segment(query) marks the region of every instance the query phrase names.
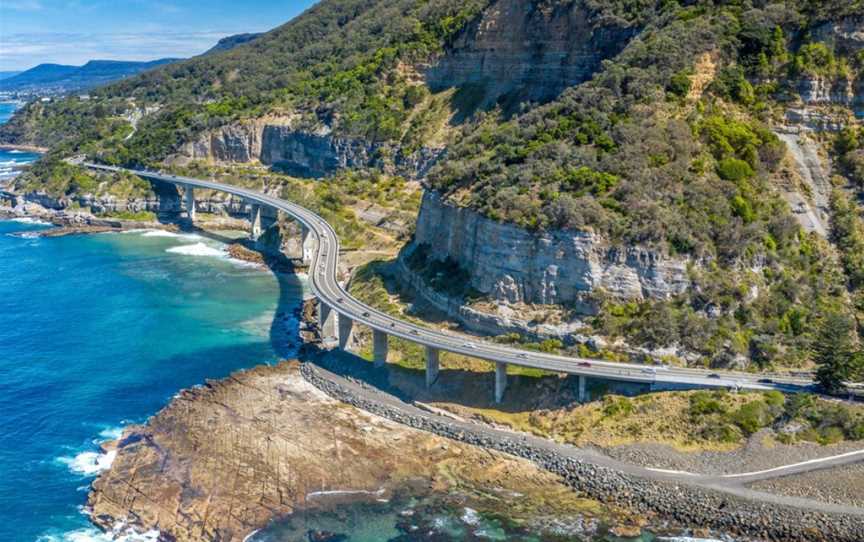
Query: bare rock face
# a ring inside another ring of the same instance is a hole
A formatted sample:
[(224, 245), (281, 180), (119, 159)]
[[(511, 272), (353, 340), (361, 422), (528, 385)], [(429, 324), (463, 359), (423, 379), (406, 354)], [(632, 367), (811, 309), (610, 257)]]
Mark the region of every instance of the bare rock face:
[[(408, 155), (402, 153), (391, 145), (375, 143), (360, 139), (334, 135), (330, 127), (323, 125), (316, 130), (295, 127), (288, 118), (245, 121), (208, 131), (197, 140), (184, 145), (171, 161), (180, 163), (197, 160), (226, 164), (239, 163), (271, 166), (294, 176), (311, 178), (327, 176), (344, 169), (376, 167), (386, 171), (414, 178), (423, 176), (433, 164), (440, 154), (440, 149), (423, 148)], [(393, 159), (384, 159), (385, 154)]]
[(654, 250), (640, 247), (613, 247), (593, 233), (576, 231), (560, 231), (533, 233), (513, 225), (501, 223), (483, 217), (472, 210), (444, 203), (438, 194), (427, 190), (423, 200), (416, 230), (415, 245), (428, 244), (433, 258), (440, 260), (450, 257), (470, 273), (472, 287), (503, 303), (567, 304), (576, 306), (583, 302), (586, 294), (602, 291), (621, 299), (665, 298), (685, 291), (690, 285), (686, 260), (671, 259)]
[(498, 0), (474, 23), (461, 33), (443, 58), (427, 72), (427, 80), (432, 88), (460, 86), (469, 83), (479, 83), (487, 86), (487, 99), (493, 99), (504, 94), (515, 92), (520, 100), (544, 101), (553, 97), (565, 88), (586, 81), (598, 68), (602, 60), (620, 52), (637, 30), (617, 20), (598, 21), (582, 2), (571, 2), (549, 7), (530, 0)]
[(193, 160), (210, 160), (220, 163), (249, 163), (258, 160), (261, 154), (261, 146), (262, 132), (266, 122), (262, 120), (257, 120), (229, 125), (207, 132), (196, 141), (184, 145), (180, 152), (180, 155)]
[[(864, 111), (864, 78), (860, 77), (856, 80), (841, 78), (833, 80), (822, 77), (809, 76), (801, 79), (797, 84), (797, 90), (802, 100), (808, 105), (833, 104), (851, 107), (860, 112)], [(813, 30), (811, 37), (813, 41), (824, 43), (835, 52), (846, 55), (852, 55), (864, 50), (864, 16), (856, 15), (833, 21), (826, 22)]]

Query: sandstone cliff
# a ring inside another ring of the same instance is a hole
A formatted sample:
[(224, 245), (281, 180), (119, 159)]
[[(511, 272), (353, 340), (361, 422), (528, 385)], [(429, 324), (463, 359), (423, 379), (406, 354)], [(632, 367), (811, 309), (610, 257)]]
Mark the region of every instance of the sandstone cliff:
[(445, 203), (435, 192), (429, 191), (424, 196), (418, 220), (414, 245), (428, 245), (433, 259), (442, 260), (452, 258), (470, 274), (472, 287), (499, 302), (582, 305), (590, 294), (604, 293), (623, 299), (665, 298), (685, 291), (689, 285), (686, 260), (671, 259), (656, 251), (640, 247), (613, 247), (593, 233), (576, 231), (560, 231), (533, 233), (510, 224), (500, 223), (481, 216), (474, 211)]
[(378, 168), (388, 172), (414, 178), (423, 176), (439, 156), (441, 149), (425, 148), (407, 154), (392, 146), (336, 135), (329, 126), (323, 125), (314, 130), (295, 127), (290, 118), (266, 118), (236, 123), (208, 131), (196, 140), (183, 145), (180, 150), (170, 161), (181, 164), (193, 159), (222, 164), (258, 164), (271, 167), (297, 177), (323, 177), (344, 169), (359, 168)]
[(552, 98), (564, 89), (587, 80), (599, 67), (602, 60), (616, 55), (639, 30), (617, 19), (601, 20), (580, 1), (548, 5), (520, 0), (499, 0), (486, 9), (481, 17), (462, 31), (441, 60), (427, 71), (429, 85), (434, 88), (459, 86), (472, 83), (485, 85), (489, 101), (512, 92), (514, 101), (544, 101)]

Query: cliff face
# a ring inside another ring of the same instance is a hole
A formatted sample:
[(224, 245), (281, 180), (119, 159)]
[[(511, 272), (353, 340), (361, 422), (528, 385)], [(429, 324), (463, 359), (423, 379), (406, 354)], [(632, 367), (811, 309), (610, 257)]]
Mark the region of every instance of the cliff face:
[[(833, 104), (841, 105), (853, 108), (860, 114), (864, 113), (864, 76), (859, 75), (858, 79), (840, 77), (835, 79), (813, 76), (802, 77), (797, 84), (797, 90), (805, 103), (810, 105)], [(864, 16), (858, 15), (824, 23), (813, 30), (811, 38), (815, 42), (823, 43), (837, 53), (850, 56), (864, 49)]]
[(433, 258), (441, 260), (451, 257), (471, 274), (471, 286), (499, 302), (582, 305), (587, 294), (604, 292), (623, 299), (665, 298), (684, 291), (691, 285), (687, 273), (687, 261), (670, 259), (653, 250), (637, 247), (611, 247), (595, 234), (575, 231), (559, 231), (536, 234), (509, 224), (501, 223), (482, 217), (472, 210), (445, 204), (435, 192), (427, 192), (424, 197), (416, 230), (415, 245), (428, 244)]
[(486, 10), (481, 17), (460, 34), (440, 62), (428, 71), (427, 78), (432, 88), (459, 86), (469, 83), (486, 84), (487, 98), (491, 99), (513, 92), (521, 100), (543, 101), (552, 98), (565, 88), (587, 80), (599, 67), (602, 60), (620, 52), (637, 30), (618, 21), (597, 23), (592, 20), (593, 15), (582, 2), (574, 2), (570, 5), (544, 6), (522, 0), (499, 0)]
[[(259, 119), (234, 124), (211, 130), (195, 141), (183, 146), (174, 161), (202, 160), (219, 163), (260, 163), (299, 177), (322, 177), (346, 168), (379, 168), (388, 172), (414, 178), (423, 176), (439, 156), (440, 150), (423, 148), (407, 156), (391, 146), (372, 143), (364, 140), (335, 136), (326, 125), (315, 132), (292, 127), (290, 119)], [(383, 156), (393, 156), (389, 160)]]

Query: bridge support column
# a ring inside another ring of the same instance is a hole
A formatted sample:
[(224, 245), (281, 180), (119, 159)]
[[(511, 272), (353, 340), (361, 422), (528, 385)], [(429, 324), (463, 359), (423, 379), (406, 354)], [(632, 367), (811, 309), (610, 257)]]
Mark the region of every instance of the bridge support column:
[(388, 343), (388, 336), (385, 332), (377, 330), (373, 330), (373, 358), (375, 367), (384, 367), (386, 364), (389, 346)]
[(580, 404), (586, 402), (586, 382), (587, 378), (583, 375), (578, 375), (578, 391), (577, 400)]
[(319, 301), (318, 310), (318, 321), (322, 341), (334, 336), (337, 332), (336, 325), (337, 313), (324, 303)]
[(438, 377), (439, 369), (439, 349), (428, 346), (426, 348), (426, 385), (427, 389), (432, 387)]
[(338, 324), (338, 336), (340, 349), (348, 351), (348, 349), (353, 327), (353, 320), (344, 315), (341, 314), (337, 316)]
[(187, 215), (190, 221), (194, 222), (196, 218), (195, 202), (194, 193), (194, 189), (190, 186), (185, 187), (185, 192), (184, 196), (185, 200), (185, 204)]
[(251, 230), (250, 237), (252, 241), (257, 241), (262, 233), (261, 210), (261, 206), (254, 203), (250, 205), (250, 216)]
[(303, 226), (301, 228), (301, 256), (303, 264), (309, 265), (311, 261), (311, 249), (308, 245), (310, 235), (310, 231), (307, 227)]
[(507, 364), (502, 362), (496, 362), (495, 373), (495, 403), (501, 403), (507, 387)]

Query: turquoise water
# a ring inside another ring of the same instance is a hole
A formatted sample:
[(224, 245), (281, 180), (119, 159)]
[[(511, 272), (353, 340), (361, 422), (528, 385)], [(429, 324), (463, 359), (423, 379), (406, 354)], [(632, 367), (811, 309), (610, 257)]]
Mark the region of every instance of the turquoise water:
[(162, 231), (51, 238), (30, 238), (8, 235), (45, 226), (0, 220), (0, 466), (0, 541), (67, 540), (77, 542), (101, 539), (78, 509), (85, 503), (88, 485), (106, 458), (97, 456), (95, 443), (116, 434), (125, 423), (141, 422), (164, 406), (179, 389), (224, 376), (237, 369), (276, 360), (280, 353), (289, 355), (297, 324), (282, 312), (302, 298), (302, 286), (294, 276), (277, 279), (270, 273), (228, 259), (216, 241), (188, 236), (166, 236)]

